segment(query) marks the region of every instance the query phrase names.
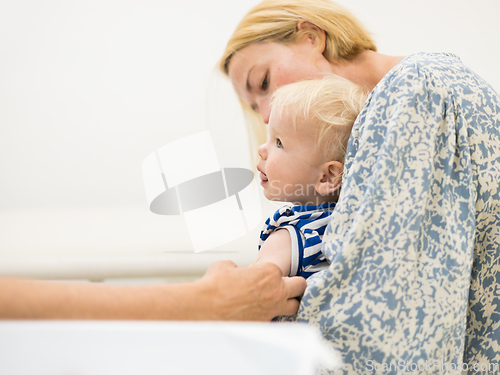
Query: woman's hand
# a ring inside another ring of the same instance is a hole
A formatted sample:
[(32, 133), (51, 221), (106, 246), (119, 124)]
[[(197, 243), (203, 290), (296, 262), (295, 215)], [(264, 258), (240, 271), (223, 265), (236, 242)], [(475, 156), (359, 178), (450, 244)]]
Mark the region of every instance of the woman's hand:
[(201, 313), (205, 312), (204, 319), (225, 320), (242, 320), (269, 321), (274, 317), (280, 315), (292, 315), (296, 313), (300, 302), (295, 298), (302, 296), (306, 287), (306, 280), (301, 277), (282, 277), (282, 273), (277, 265), (270, 263), (261, 263), (245, 268), (238, 268), (233, 261), (221, 261), (212, 264), (203, 278), (197, 282), (201, 286), (199, 298)]

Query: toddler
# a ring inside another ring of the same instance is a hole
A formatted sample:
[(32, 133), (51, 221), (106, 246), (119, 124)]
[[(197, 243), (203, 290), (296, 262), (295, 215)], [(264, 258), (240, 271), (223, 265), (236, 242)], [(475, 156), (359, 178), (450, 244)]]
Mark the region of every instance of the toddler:
[(259, 254), (256, 262), (272, 262), (279, 266), (284, 276), (302, 276), (306, 278), (312, 274), (328, 267), (328, 263), (321, 251), (321, 243), (324, 232), (334, 208), (340, 191), (345, 153), (352, 126), (362, 108), (367, 96), (362, 88), (347, 80), (336, 76), (330, 76), (320, 80), (311, 80), (294, 83), (279, 88), (272, 97), (268, 141), (257, 149), (260, 159), (257, 166), (266, 199), (289, 202), (266, 221), (264, 228), (260, 235)]

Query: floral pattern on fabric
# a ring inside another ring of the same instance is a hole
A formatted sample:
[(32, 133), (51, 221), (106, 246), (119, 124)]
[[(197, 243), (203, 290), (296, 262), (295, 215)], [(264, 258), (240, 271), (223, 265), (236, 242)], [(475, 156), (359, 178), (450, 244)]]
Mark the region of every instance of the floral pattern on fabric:
[(471, 375), (478, 366), (488, 366), (490, 375), (500, 371), (500, 342), (500, 99), (492, 88), (451, 54), (431, 54), (421, 53), (405, 58), (383, 78), (370, 95), (352, 130), (347, 151), (342, 192), (324, 237), (322, 250), (331, 264), (329, 269), (311, 276), (296, 320), (318, 326), (327, 340), (342, 354), (344, 365), (333, 374), (373, 374), (377, 368), (385, 374), (413, 373), (460, 374), (467, 366)]

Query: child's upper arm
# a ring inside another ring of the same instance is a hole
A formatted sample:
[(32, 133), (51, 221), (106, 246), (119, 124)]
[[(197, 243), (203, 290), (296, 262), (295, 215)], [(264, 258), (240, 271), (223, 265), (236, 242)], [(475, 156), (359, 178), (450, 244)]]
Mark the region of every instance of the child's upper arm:
[(285, 229), (279, 229), (271, 234), (263, 243), (261, 246), (256, 262), (270, 262), (279, 266), (284, 276), (288, 276), (290, 274), (291, 264), (291, 255), (292, 245), (289, 231)]

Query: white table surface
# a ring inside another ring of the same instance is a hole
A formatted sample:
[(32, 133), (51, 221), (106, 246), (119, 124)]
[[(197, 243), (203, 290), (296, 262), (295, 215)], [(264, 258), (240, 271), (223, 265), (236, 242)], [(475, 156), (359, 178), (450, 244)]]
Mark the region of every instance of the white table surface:
[(257, 375), (297, 374), (304, 375), (315, 374), (318, 366), (333, 368), (339, 365), (339, 356), (329, 348), (315, 328), (303, 324), (249, 323), (123, 322), (88, 322), (76, 321), (30, 322), (7, 321), (0, 323), (0, 374), (11, 375), (135, 375), (139, 374), (150, 375), (211, 375)]

